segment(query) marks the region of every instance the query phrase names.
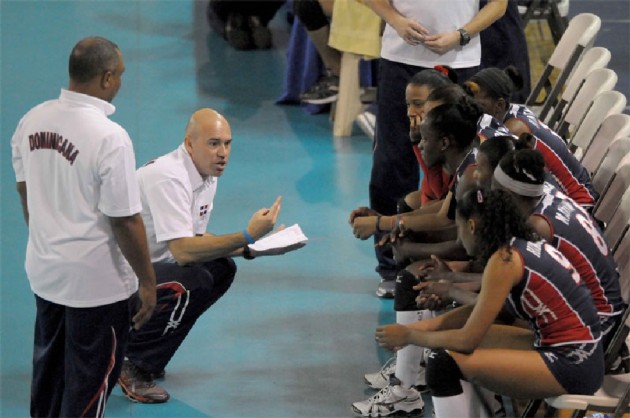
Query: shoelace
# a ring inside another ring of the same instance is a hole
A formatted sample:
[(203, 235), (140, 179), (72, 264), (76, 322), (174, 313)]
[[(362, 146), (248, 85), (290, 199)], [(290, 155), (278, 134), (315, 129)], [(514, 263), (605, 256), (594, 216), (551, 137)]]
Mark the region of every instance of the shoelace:
[(382, 389), (376, 394), (372, 396), (368, 401), (372, 404), (379, 403), (379, 402), (387, 397), (391, 394), (391, 390), (390, 386), (386, 386), (386, 387)]

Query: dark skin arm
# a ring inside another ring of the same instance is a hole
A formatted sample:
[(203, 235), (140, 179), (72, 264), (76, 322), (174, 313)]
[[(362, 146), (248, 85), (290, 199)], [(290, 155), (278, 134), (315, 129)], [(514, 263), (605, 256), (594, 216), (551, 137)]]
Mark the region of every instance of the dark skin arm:
[(115, 238), (123, 254), (131, 266), (139, 281), (139, 285), (138, 294), (141, 305), (138, 311), (132, 319), (134, 328), (138, 330), (148, 321), (152, 314), (156, 304), (156, 277), (150, 260), (144, 223), (139, 213), (134, 215), (125, 217), (110, 217), (112, 229)]
[(20, 197), (21, 205), (23, 213), (24, 218), (27, 225), (29, 224), (29, 214), (27, 202), (27, 189), (26, 182), (17, 182), (16, 187), (16, 189)]

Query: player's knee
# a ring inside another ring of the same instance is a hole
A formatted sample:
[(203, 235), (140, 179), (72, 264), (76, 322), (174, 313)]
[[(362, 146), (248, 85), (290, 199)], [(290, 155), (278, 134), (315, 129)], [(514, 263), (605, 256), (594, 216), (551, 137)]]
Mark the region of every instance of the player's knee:
[(448, 397), (461, 394), (463, 390), (460, 382), (463, 378), (460, 368), (455, 361), (447, 351), (443, 349), (436, 349), (430, 351), (427, 362), (426, 373), (426, 381), (434, 397)]
[(413, 287), (420, 282), (413, 274), (403, 268), (398, 273), (396, 278), (394, 307), (395, 311), (414, 311), (418, 309), (416, 301), (419, 291), (413, 289)]

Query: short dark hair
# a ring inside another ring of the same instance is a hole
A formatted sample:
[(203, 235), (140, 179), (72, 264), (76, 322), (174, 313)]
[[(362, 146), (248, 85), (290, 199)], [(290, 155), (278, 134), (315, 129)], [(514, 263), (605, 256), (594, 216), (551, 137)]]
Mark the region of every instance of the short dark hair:
[(513, 136), (498, 136), (489, 138), (479, 145), (479, 152), (483, 152), (487, 157), (490, 164), (493, 169), (498, 165), (501, 158), (511, 151), (515, 149), (513, 140)]
[(544, 183), (545, 179), (545, 163), (544, 158), (538, 150), (523, 149), (509, 152), (501, 158), (499, 164), (506, 175), (516, 180), (529, 184), (540, 185)]
[(468, 147), (476, 137), (477, 133), (477, 122), (483, 113), (479, 106), (472, 100), (466, 96), (462, 96), (460, 100), (456, 103), (449, 103), (438, 106), (430, 111), (427, 115), (427, 123), (442, 137), (449, 137), (459, 149), (464, 149)]
[(69, 58), (69, 75), (71, 80), (82, 83), (87, 82), (107, 71), (111, 71), (115, 70), (119, 62), (119, 49), (117, 45), (111, 41), (101, 37), (89, 37), (81, 40), (74, 47)]
[(428, 86), (432, 90), (441, 87), (451, 85), (455, 82), (447, 75), (435, 69), (425, 69), (420, 71), (413, 76), (408, 83), (409, 85), (420, 86)]
[[(518, 207), (511, 194), (502, 190), (489, 190), (481, 188), (475, 188), (466, 192), (457, 202), (457, 212), (465, 221), (476, 215), (480, 222), (476, 240), (480, 245), (478, 257), (478, 261), (481, 265), (485, 265), (494, 252), (503, 247), (508, 247), (513, 237), (521, 238), (530, 241), (536, 241), (538, 238), (531, 226), (527, 222), (527, 220)], [(512, 252), (508, 251), (509, 258)]]

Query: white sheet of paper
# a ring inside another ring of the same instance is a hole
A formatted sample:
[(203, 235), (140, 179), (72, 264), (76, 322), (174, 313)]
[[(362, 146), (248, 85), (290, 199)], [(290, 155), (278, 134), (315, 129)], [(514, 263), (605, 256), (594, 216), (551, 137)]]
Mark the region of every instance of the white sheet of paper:
[(274, 248), (280, 248), (287, 247), (294, 244), (301, 243), (306, 243), (308, 240), (297, 223), (291, 226), (263, 238), (248, 246), (255, 251), (262, 251)]

